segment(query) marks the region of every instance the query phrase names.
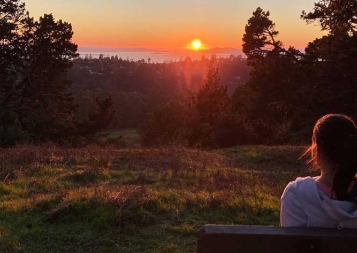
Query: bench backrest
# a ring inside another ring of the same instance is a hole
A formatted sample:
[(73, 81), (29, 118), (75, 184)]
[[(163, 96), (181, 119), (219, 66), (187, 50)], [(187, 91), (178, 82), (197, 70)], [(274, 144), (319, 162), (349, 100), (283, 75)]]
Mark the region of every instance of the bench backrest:
[(340, 252), (347, 253), (357, 253), (357, 230), (351, 230), (345, 229), (341, 230), (333, 229), (305, 228), (292, 228), (253, 226), (232, 226), (206, 225), (199, 231), (198, 246), (197, 253), (242, 253), (246, 252), (253, 253), (288, 253), (307, 252), (336, 253)]

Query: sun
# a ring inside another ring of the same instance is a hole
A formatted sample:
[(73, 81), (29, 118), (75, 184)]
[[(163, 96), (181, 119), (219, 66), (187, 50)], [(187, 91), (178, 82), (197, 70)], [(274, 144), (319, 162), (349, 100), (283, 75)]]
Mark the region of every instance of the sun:
[(192, 42), (192, 46), (194, 50), (198, 50), (201, 49), (202, 45), (201, 41), (197, 39), (196, 39)]

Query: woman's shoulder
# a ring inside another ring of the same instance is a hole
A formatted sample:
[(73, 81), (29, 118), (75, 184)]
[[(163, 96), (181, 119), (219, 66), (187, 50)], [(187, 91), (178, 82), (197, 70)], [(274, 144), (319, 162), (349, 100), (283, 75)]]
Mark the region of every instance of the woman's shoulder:
[(317, 186), (316, 185), (315, 179), (309, 176), (307, 177), (299, 177), (292, 181), (287, 184), (281, 198), (283, 198), (289, 193), (295, 194), (299, 192), (306, 192), (304, 191), (310, 192), (312, 187), (313, 188)]
[(314, 183), (315, 185), (315, 178), (308, 176), (306, 177), (298, 177), (293, 181), (289, 182), (286, 187), (288, 188), (292, 188), (301, 187), (301, 185), (304, 185)]

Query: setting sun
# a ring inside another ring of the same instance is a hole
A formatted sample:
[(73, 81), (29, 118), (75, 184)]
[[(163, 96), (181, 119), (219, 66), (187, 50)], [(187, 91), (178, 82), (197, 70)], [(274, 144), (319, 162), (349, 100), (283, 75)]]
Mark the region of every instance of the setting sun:
[(192, 42), (192, 46), (194, 50), (198, 50), (201, 49), (202, 45), (201, 41), (197, 39)]

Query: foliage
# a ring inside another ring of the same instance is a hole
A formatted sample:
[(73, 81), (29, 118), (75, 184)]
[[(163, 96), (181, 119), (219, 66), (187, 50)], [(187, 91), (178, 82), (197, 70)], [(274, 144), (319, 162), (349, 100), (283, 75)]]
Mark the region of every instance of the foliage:
[[(135, 128), (144, 123), (147, 114), (150, 114), (166, 104), (171, 100), (180, 97), (187, 103), (192, 104), (191, 97), (198, 93), (204, 82), (210, 60), (204, 57), (200, 60), (184, 59), (176, 62), (154, 63), (142, 60), (138, 61), (123, 60), (117, 57), (110, 57), (104, 56), (100, 58), (87, 57), (78, 58), (73, 61), (73, 66), (69, 72), (69, 76), (73, 82), (70, 88), (73, 93), (76, 102), (79, 106), (76, 116), (81, 120), (85, 119), (88, 113), (94, 104), (96, 96), (102, 99), (111, 95), (113, 100), (116, 113), (116, 118), (113, 123), (113, 128), (119, 129), (126, 128)], [(218, 58), (217, 63), (219, 66), (219, 76), (221, 83), (227, 86), (227, 94), (232, 95), (236, 87), (247, 81), (249, 77), (250, 68), (246, 63), (246, 59), (240, 56), (234, 56), (232, 55), (228, 58)]]
[(191, 130), (190, 126), (195, 117), (195, 113), (192, 109), (189, 98), (188, 98), (182, 94), (172, 99), (164, 104), (158, 106), (148, 114), (144, 123), (140, 125), (140, 133), (143, 143), (143, 144), (151, 146), (156, 145), (174, 144), (179, 145), (188, 145), (188, 137)]
[(17, 116), (15, 113), (8, 110), (2, 110), (0, 113), (1, 124), (0, 127), (0, 146), (2, 147), (6, 147), (14, 145), (20, 139), (26, 139), (25, 133), (22, 131), (20, 123), (18, 120)]
[(253, 16), (249, 19), (247, 24), (245, 28), (245, 33), (243, 36), (243, 51), (248, 57), (248, 61), (252, 64), (254, 64), (254, 60), (258, 60), (271, 55), (283, 54), (288, 56), (295, 60), (297, 59), (298, 51), (291, 47), (287, 50), (283, 48), (283, 43), (276, 38), (279, 32), (275, 30), (275, 23), (269, 19), (270, 13), (269, 11), (264, 11), (259, 7), (253, 12)]
[(314, 4), (314, 7), (312, 11), (307, 13), (304, 10), (301, 17), (309, 23), (317, 21), (320, 23), (322, 30), (326, 30), (335, 35), (338, 34), (346, 34), (355, 35), (357, 27), (357, 1), (353, 0), (320, 0)]
[[(266, 144), (303, 143), (309, 141), (312, 127), (316, 119), (327, 113), (342, 113), (357, 117), (356, 60), (357, 53), (356, 16), (356, 1), (324, 0), (318, 1), (311, 12), (303, 12), (301, 17), (309, 23), (317, 21), (328, 34), (309, 43), (303, 52), (285, 45), (278, 37), (279, 33), (268, 11), (257, 8), (247, 23), (243, 40), (243, 50), (247, 57), (236, 57), (193, 60), (188, 58), (176, 62), (154, 63), (149, 59), (136, 62), (102, 55), (97, 59), (90, 56), (73, 60), (76, 56), (76, 46), (71, 42), (72, 30), (70, 24), (62, 21), (55, 21), (52, 15), (45, 15), (35, 22), (26, 12), (24, 4), (17, 0), (2, 0), (0, 6), (0, 78), (1, 82), (0, 89), (0, 145), (7, 146), (22, 141), (64, 140), (67, 136), (87, 131), (87, 136), (95, 136), (94, 132), (108, 127), (107, 122), (112, 121), (114, 128), (139, 127), (144, 143), (151, 145), (175, 144), (204, 147), (220, 147), (241, 144), (262, 143)], [(103, 102), (110, 94), (112, 100), (110, 107), (115, 111), (115, 115), (99, 109), (97, 97)], [(69, 87), (68, 77), (73, 80), (73, 86)], [(76, 129), (78, 121), (86, 122)], [(100, 115), (107, 115), (106, 120), (102, 120)], [(73, 101), (70, 91), (75, 93)], [(91, 108), (98, 108), (91, 114)], [(79, 104), (77, 113), (76, 108), (75, 103)]]
[(233, 96), (233, 110), (237, 117), (248, 126), (247, 136), (251, 137), (251, 143), (284, 143), (292, 141), (291, 132), (297, 128), (296, 124), (302, 115), (301, 108), (303, 97), (299, 95), (303, 89), (304, 85), (299, 82), (304, 76), (304, 67), (300, 65), (302, 53), (291, 47), (285, 49), (282, 42), (278, 40), (277, 36), (279, 33), (275, 29), (275, 23), (269, 19), (270, 13), (265, 11), (258, 7), (251, 18), (248, 21), (243, 38), (243, 51), (248, 55), (248, 61), (253, 67), (250, 79), (245, 85), (237, 88)]
[(111, 95), (108, 98), (101, 100), (98, 98), (96, 98), (96, 102), (94, 107), (88, 114), (88, 118), (82, 122), (79, 123), (78, 130), (79, 131), (78, 135), (86, 137), (88, 140), (92, 140), (95, 136), (98, 133), (109, 128), (111, 125), (115, 117), (115, 112)]
[[(227, 131), (223, 128), (228, 127), (228, 119), (231, 107), (231, 100), (227, 93), (227, 87), (221, 84), (217, 62), (217, 58), (213, 56), (208, 67), (206, 80), (196, 95), (191, 98), (189, 93), (182, 93), (182, 95), (170, 100), (166, 103), (158, 105), (148, 116), (145, 123), (141, 127), (141, 133), (144, 143), (152, 145), (157, 144), (161, 144), (173, 143), (192, 146), (211, 147), (219, 145), (219, 141), (224, 135), (221, 131)], [(231, 136), (225, 136), (225, 138), (231, 138)]]
[(285, 49), (282, 42), (277, 39), (278, 32), (275, 28), (275, 23), (269, 18), (270, 13), (258, 7), (248, 21), (243, 38), (243, 49), (248, 58), (248, 62), (252, 67), (250, 80), (243, 86), (237, 88), (233, 96), (233, 112), (251, 128), (252, 143), (303, 143), (309, 140), (314, 122), (324, 114), (333, 112), (348, 114), (356, 117), (356, 67), (355, 60), (357, 48), (356, 39), (354, 32), (354, 9), (348, 8), (356, 1), (319, 1), (315, 6), (314, 11), (307, 14), (303, 13), (302, 18), (308, 21), (318, 20), (321, 24), (322, 28), (330, 31), (330, 34), (309, 43), (304, 54), (291, 47)]
[(201, 87), (194, 101), (194, 109), (197, 115), (192, 127), (189, 139), (190, 145), (213, 146), (217, 145), (216, 136), (221, 129), (219, 126), (226, 120), (231, 108), (231, 100), (227, 93), (227, 87), (221, 84), (219, 73), (219, 69), (217, 65), (217, 60), (214, 55), (210, 60), (210, 64), (208, 68), (207, 75), (204, 85)]
[(316, 94), (316, 101), (318, 105), (314, 111), (314, 114), (320, 116), (325, 113), (329, 112), (333, 112), (349, 114), (353, 117), (357, 116), (356, 111), (356, 101), (357, 91), (356, 87), (357, 83), (356, 64), (355, 60), (357, 51), (356, 16), (356, 1), (329, 1), (326, 0), (317, 2), (313, 11), (308, 13), (303, 12), (302, 18), (309, 22), (318, 21), (322, 29), (329, 31), (329, 34), (313, 41), (306, 47), (305, 63), (311, 66), (313, 70), (312, 76), (308, 81), (310, 85), (312, 93)]
[(250, 59), (255, 58), (260, 58), (267, 54), (265, 53), (271, 50), (267, 47), (273, 47), (274, 49), (281, 48), (282, 42), (275, 39), (279, 32), (275, 30), (275, 24), (269, 18), (270, 14), (269, 11), (265, 12), (259, 7), (253, 12), (253, 16), (248, 20), (248, 23), (245, 28), (245, 33), (243, 37), (243, 51)]
[(26, 30), (26, 23), (29, 18), (25, 10), (25, 4), (17, 0), (4, 0), (0, 2), (0, 70), (0, 79), (2, 82), (1, 89), (4, 89), (4, 85), (10, 85), (6, 82), (14, 82), (16, 77), (15, 72), (17, 71), (13, 68), (14, 64), (20, 64), (20, 58), (17, 54), (19, 53), (20, 49), (20, 36), (16, 31), (22, 30)]
[(310, 43), (306, 49), (306, 60), (314, 69), (314, 73), (312, 73), (312, 77), (309, 81), (310, 85), (315, 88), (311, 89), (318, 96), (318, 102), (320, 114), (328, 111), (346, 113), (356, 117), (356, 101), (357, 91), (356, 87), (357, 83), (357, 78), (355, 70), (357, 66), (355, 59), (357, 55), (357, 49), (356, 44), (357, 40), (357, 36), (339, 35), (327, 35)]
[(230, 99), (227, 93), (227, 87), (221, 84), (219, 73), (219, 69), (216, 65), (216, 60), (213, 56), (207, 72), (207, 76), (204, 85), (200, 89), (197, 95), (195, 102), (195, 107), (198, 113), (199, 121), (213, 125), (215, 120), (230, 109)]
[(12, 115), (16, 118), (13, 122), (17, 125), (9, 125), (9, 131), (15, 127), (20, 127), (22, 132), (26, 132), (30, 139), (37, 141), (61, 139), (65, 137), (67, 131), (72, 127), (73, 119), (73, 113), (76, 107), (71, 96), (67, 91), (68, 86), (70, 83), (66, 76), (67, 71), (72, 65), (71, 59), (77, 56), (77, 45), (73, 44), (71, 40), (73, 34), (71, 25), (61, 20), (55, 21), (52, 14), (46, 14), (37, 21), (29, 17), (25, 10), (24, 4), (15, 0), (5, 0), (0, 2), (1, 20), (0, 44), (1, 48), (0, 59), (0, 76), (1, 80), (0, 101), (0, 108), (4, 111), (8, 111), (2, 115)]

